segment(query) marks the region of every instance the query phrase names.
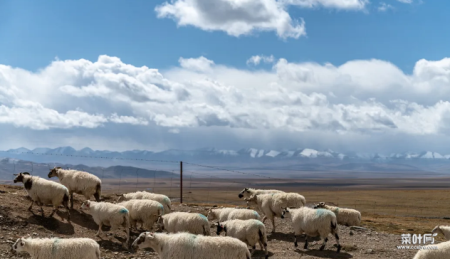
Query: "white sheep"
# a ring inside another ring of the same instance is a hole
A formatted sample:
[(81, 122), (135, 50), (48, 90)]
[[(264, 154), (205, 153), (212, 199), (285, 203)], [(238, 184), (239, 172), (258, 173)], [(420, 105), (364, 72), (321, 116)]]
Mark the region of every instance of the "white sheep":
[(169, 233), (188, 232), (194, 234), (202, 234), (206, 236), (210, 236), (210, 228), (209, 223), (207, 217), (202, 214), (198, 213), (180, 212), (173, 212), (159, 217), (157, 221), (157, 225), (160, 230), (165, 230)]
[(327, 209), (331, 211), (336, 215), (338, 224), (339, 224), (347, 226), (359, 226), (361, 222), (361, 213), (358, 211), (354, 209), (346, 208), (342, 208), (334, 206), (327, 205), (323, 202), (320, 202), (320, 203), (314, 206), (314, 208), (322, 208)]
[(143, 228), (147, 230), (151, 230), (153, 225), (157, 220), (159, 216), (164, 214), (164, 208), (162, 204), (156, 201), (152, 200), (128, 200), (130, 201), (125, 201), (117, 204), (124, 206), (129, 212), (130, 221), (131, 227), (137, 228), (137, 223), (141, 223)]
[(16, 178), (14, 179), (14, 183), (21, 182), (23, 183), (25, 189), (32, 200), (32, 202), (28, 209), (30, 211), (32, 211), (32, 207), (35, 202), (40, 207), (42, 216), (44, 217), (44, 212), (42, 206), (48, 204), (53, 204), (53, 210), (49, 217), (52, 217), (55, 212), (61, 204), (66, 208), (68, 214), (67, 221), (70, 222), (70, 214), (68, 205), (69, 197), (69, 192), (67, 188), (63, 185), (52, 181), (41, 178), (37, 176), (32, 176), (27, 172), (23, 172), (18, 174)]
[(88, 238), (66, 238), (62, 239), (58, 238), (29, 238), (20, 237), (12, 246), (12, 250), (15, 253), (27, 252), (31, 255), (31, 259), (39, 259), (43, 258), (48, 259), (101, 259), (100, 246), (95, 240)]
[[(279, 193), (283, 193), (283, 191), (271, 189), (260, 189), (248, 188), (244, 188), (238, 195), (239, 199), (244, 198), (244, 199), (249, 198), (253, 195), (256, 194), (264, 194)], [(247, 201), (247, 206), (249, 206), (249, 204)]]
[(450, 226), (437, 225), (432, 231), (432, 234), (439, 234), (439, 233), (443, 234), (446, 240), (450, 240)]
[(127, 234), (127, 238), (123, 245), (124, 248), (128, 248), (128, 244), (130, 236), (130, 227), (129, 212), (124, 206), (110, 203), (106, 202), (96, 202), (88, 200), (83, 202), (81, 206), (81, 210), (88, 214), (92, 216), (96, 224), (100, 225), (98, 231), (95, 236), (100, 236), (100, 234), (103, 234), (102, 225), (111, 226), (110, 231), (114, 231), (120, 227), (124, 227), (125, 228), (124, 232)]
[(117, 200), (117, 202), (134, 199), (145, 199), (154, 200), (160, 202), (164, 207), (164, 212), (168, 214), (171, 210), (171, 201), (168, 196), (161, 194), (152, 193), (144, 191), (137, 191), (137, 192), (122, 194), (115, 194), (120, 197)]
[(423, 248), (417, 252), (413, 258), (414, 259), (446, 259), (450, 258), (450, 241), (446, 241), (438, 244), (434, 244), (425, 246), (426, 247), (430, 247), (434, 246), (437, 248)]
[(250, 259), (251, 255), (246, 244), (236, 238), (220, 236), (211, 236), (195, 235), (184, 232), (173, 234), (144, 232), (140, 234), (138, 238), (133, 242), (132, 246), (134, 250), (150, 247), (158, 254), (160, 259), (215, 259)]
[(299, 208), (306, 205), (306, 200), (304, 196), (297, 193), (291, 192), (287, 192), (289, 193), (286, 193), (288, 203), (288, 207), (291, 208)]
[(267, 238), (265, 225), (261, 221), (254, 219), (244, 220), (234, 219), (236, 220), (231, 220), (217, 223), (217, 229), (216, 234), (219, 235), (222, 231), (226, 233), (224, 235), (236, 238), (242, 241), (248, 245), (252, 247), (251, 255), (252, 253), (252, 256), (256, 248), (256, 244), (259, 243), (261, 250), (265, 249), (265, 258), (268, 259), (267, 242)]
[(235, 219), (239, 219), (243, 220), (250, 219), (255, 219), (259, 220), (261, 218), (259, 214), (255, 210), (247, 209), (225, 208), (218, 208), (216, 209), (209, 209), (207, 215), (208, 220), (213, 220), (217, 219), (219, 221), (223, 221)]
[(101, 180), (96, 176), (87, 172), (75, 170), (67, 170), (60, 167), (56, 167), (51, 169), (48, 175), (48, 178), (54, 177), (58, 177), (60, 183), (67, 187), (69, 191), (70, 195), (71, 205), (71, 209), (73, 209), (73, 202), (74, 204), (73, 194), (76, 193), (84, 196), (88, 201), (93, 195), (98, 203), (100, 201), (101, 191)]
[(260, 211), (261, 211), (265, 214), (262, 220), (263, 224), (267, 218), (272, 222), (272, 233), (276, 232), (275, 231), (275, 222), (274, 218), (277, 217), (284, 218), (283, 210), (287, 207), (287, 200), (286, 193), (274, 193), (270, 194), (264, 194), (254, 195), (249, 198), (245, 198), (246, 201), (257, 205)]
[(341, 249), (341, 246), (339, 242), (339, 238), (338, 231), (336, 215), (332, 211), (325, 209), (314, 209), (306, 207), (303, 207), (295, 209), (285, 209), (282, 213), (289, 213), (292, 220), (294, 231), (295, 238), (294, 243), (295, 247), (299, 246), (297, 245), (297, 236), (303, 233), (306, 233), (304, 249), (308, 249), (308, 242), (307, 237), (312, 237), (321, 236), (319, 237), (324, 240), (320, 250), (324, 249), (330, 233), (335, 236), (337, 244), (337, 252), (339, 253)]

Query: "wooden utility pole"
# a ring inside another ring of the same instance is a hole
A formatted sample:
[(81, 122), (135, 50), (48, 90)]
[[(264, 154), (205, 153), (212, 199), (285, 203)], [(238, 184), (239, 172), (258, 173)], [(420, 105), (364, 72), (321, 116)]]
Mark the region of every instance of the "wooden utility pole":
[(184, 162), (180, 161), (180, 204), (183, 203), (183, 163)]

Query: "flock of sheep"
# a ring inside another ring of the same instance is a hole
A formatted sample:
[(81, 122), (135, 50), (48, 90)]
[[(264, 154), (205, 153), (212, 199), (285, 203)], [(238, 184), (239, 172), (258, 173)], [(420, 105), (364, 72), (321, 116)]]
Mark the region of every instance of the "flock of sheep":
[[(307, 207), (305, 197), (297, 193), (288, 193), (277, 190), (265, 190), (245, 188), (237, 195), (247, 201), (247, 206), (254, 204), (263, 215), (262, 219), (258, 212), (252, 209), (226, 208), (209, 209), (207, 215), (187, 212), (172, 212), (170, 199), (165, 195), (141, 191), (119, 195), (116, 203), (100, 202), (101, 192), (101, 181), (98, 177), (86, 172), (55, 167), (49, 172), (48, 177), (57, 177), (61, 183), (58, 183), (23, 172), (16, 175), (14, 183), (21, 182), (32, 201), (29, 211), (35, 203), (41, 207), (42, 216), (44, 216), (43, 205), (53, 204), (52, 216), (61, 204), (68, 211), (66, 219), (70, 223), (69, 201), (73, 210), (73, 192), (82, 195), (87, 199), (80, 206), (81, 211), (90, 215), (99, 227), (97, 236), (102, 235), (102, 225), (111, 227), (110, 232), (122, 228), (128, 238), (122, 244), (125, 249), (130, 249), (130, 228), (138, 230), (137, 223), (141, 224), (140, 228), (149, 231), (156, 225), (156, 232), (142, 232), (131, 244), (132, 250), (151, 248), (163, 259), (204, 259), (214, 257), (218, 259), (250, 259), (258, 244), (268, 259), (267, 236), (264, 223), (268, 218), (272, 224), (272, 234), (275, 230), (274, 217), (284, 218), (286, 214), (291, 217), (294, 234), (294, 244), (297, 248), (297, 236), (305, 234), (304, 250), (308, 248), (308, 237), (319, 237), (323, 240), (320, 250), (324, 250), (330, 234), (335, 237), (338, 254), (340, 249), (338, 225), (357, 226), (361, 224), (361, 213), (355, 209), (341, 208), (320, 203), (311, 208)], [(17, 239), (11, 250), (16, 253), (23, 252), (29, 253), (33, 259), (41, 258), (54, 259), (100, 259), (100, 246), (95, 240), (88, 238), (33, 238), (27, 236)], [(441, 245), (442, 249), (436, 250), (419, 250), (414, 259), (433, 258), (449, 258), (450, 248)], [(450, 229), (443, 227), (436, 227), (432, 233), (442, 232), (448, 240), (450, 237)], [(218, 221), (214, 224), (217, 236), (210, 236), (210, 223), (213, 219)], [(89, 200), (93, 195), (96, 201)], [(226, 236), (220, 236), (223, 231)]]

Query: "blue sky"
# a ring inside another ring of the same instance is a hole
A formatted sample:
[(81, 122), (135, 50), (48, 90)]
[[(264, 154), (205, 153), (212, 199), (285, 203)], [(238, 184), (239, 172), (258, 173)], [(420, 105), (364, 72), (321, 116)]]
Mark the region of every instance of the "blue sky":
[(190, 26), (178, 27), (171, 19), (160, 19), (156, 17), (155, 7), (165, 1), (122, 1), (118, 0), (106, 1), (1, 1), (0, 9), (0, 63), (32, 70), (44, 67), (57, 56), (61, 59), (81, 59), (95, 60), (102, 54), (119, 57), (125, 62), (140, 66), (164, 68), (177, 65), (179, 57), (196, 57), (202, 55), (218, 63), (244, 68), (248, 56), (260, 54), (282, 57), (294, 62), (304, 61), (327, 62), (338, 65), (354, 59), (369, 59), (374, 58), (390, 61), (409, 74), (416, 61), (422, 58), (436, 60), (449, 55), (450, 29), (444, 24), (450, 24), (450, 17), (446, 11), (450, 6), (447, 1), (435, 1), (407, 4), (392, 0), (383, 1), (396, 8), (381, 12), (377, 10), (381, 1), (372, 1), (367, 8), (367, 12), (329, 9), (324, 8), (304, 9), (292, 6), (288, 9), (291, 17), (305, 19), (307, 38), (281, 40), (272, 32), (257, 33), (251, 36), (230, 37), (222, 31), (206, 32)]
[(333, 148), (339, 151), (394, 152), (430, 150), (447, 153), (450, 142), (450, 33), (447, 1), (403, 0), (248, 0), (236, 2), (231, 0), (113, 1), (10, 1), (0, 1), (0, 133), (11, 136), (0, 144), (0, 148), (73, 146), (77, 148), (112, 149), (118, 150), (216, 147), (227, 149), (250, 147), (272, 149), (308, 147), (319, 149)]

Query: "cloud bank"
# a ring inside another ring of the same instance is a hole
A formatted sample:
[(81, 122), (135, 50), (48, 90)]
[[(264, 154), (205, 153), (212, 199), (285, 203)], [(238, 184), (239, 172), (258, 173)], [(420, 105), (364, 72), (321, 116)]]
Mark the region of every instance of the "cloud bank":
[[(416, 62), (412, 74), (406, 74), (390, 62), (379, 60), (353, 60), (340, 65), (291, 62), (282, 58), (274, 61), (270, 70), (240, 69), (219, 64), (204, 57), (179, 59), (179, 66), (165, 71), (123, 63), (119, 58), (103, 55), (93, 62), (86, 60), (56, 60), (36, 73), (0, 64), (0, 131), (23, 134), (23, 141), (42, 136), (54, 136), (55, 146), (61, 146), (68, 138), (82, 146), (88, 146), (96, 141), (102, 147), (106, 147), (111, 140), (116, 141), (118, 135), (127, 140), (129, 148), (138, 145), (166, 148), (183, 146), (196, 147), (218, 145), (230, 145), (237, 147), (252, 145), (313, 144), (325, 148), (340, 145), (352, 146), (367, 143), (377, 144), (380, 139), (385, 141), (415, 139), (447, 139), (450, 134), (450, 58), (433, 61), (423, 59)], [(303, 140), (307, 136), (310, 142)]]

